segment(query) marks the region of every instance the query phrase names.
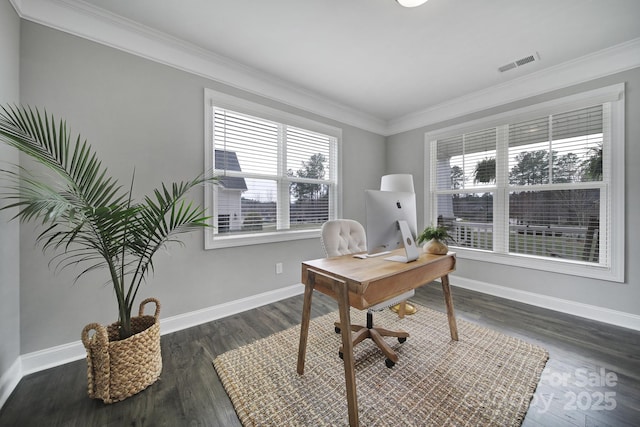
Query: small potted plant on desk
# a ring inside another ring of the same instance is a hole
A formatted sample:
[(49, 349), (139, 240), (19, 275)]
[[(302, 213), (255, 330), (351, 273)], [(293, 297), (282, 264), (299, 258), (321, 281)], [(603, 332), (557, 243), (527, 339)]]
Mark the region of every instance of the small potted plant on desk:
[(448, 253), (448, 247), (446, 242), (453, 239), (449, 234), (447, 228), (443, 226), (427, 226), (418, 237), (417, 241), (419, 245), (424, 242), (427, 243), (422, 247), (425, 252), (433, 254), (443, 255)]

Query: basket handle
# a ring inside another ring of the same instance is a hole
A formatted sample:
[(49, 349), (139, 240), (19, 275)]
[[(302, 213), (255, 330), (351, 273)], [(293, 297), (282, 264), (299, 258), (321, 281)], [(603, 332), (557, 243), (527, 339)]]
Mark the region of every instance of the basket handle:
[(144, 315), (144, 308), (147, 303), (151, 302), (155, 303), (156, 306), (154, 316), (154, 317), (157, 322), (159, 318), (160, 308), (161, 306), (159, 300), (155, 298), (147, 298), (140, 303), (139, 313), (139, 317)]
[[(83, 343), (86, 349), (88, 350), (93, 342), (97, 343), (99, 347), (104, 347), (108, 346), (109, 341), (108, 336), (107, 329), (103, 326), (97, 323), (92, 323), (85, 326), (82, 332), (81, 337)], [(96, 333), (90, 338), (89, 334), (93, 329)]]

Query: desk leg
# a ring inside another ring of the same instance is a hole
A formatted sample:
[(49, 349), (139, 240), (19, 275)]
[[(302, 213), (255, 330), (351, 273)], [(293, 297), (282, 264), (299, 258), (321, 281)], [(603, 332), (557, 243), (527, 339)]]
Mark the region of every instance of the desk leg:
[(350, 308), (348, 296), (348, 286), (343, 281), (342, 283), (334, 282), (334, 289), (338, 297), (343, 353), (346, 388), (348, 408), (349, 423), (350, 427), (357, 427), (359, 423), (354, 363), (353, 352), (353, 346), (351, 334), (350, 312)]
[(302, 316), (299, 347), (297, 369), (298, 374), (302, 375), (304, 372), (304, 367), (306, 355), (306, 347), (307, 343), (310, 319), (310, 314), (312, 297), (314, 285), (314, 275), (309, 275), (308, 280), (311, 283), (305, 284), (305, 289)]
[(458, 341), (458, 335), (457, 326), (454, 309), (451, 291), (450, 288), (448, 275), (444, 275), (441, 279), (442, 285), (445, 301), (448, 319), (450, 330), (450, 334), (453, 341)]

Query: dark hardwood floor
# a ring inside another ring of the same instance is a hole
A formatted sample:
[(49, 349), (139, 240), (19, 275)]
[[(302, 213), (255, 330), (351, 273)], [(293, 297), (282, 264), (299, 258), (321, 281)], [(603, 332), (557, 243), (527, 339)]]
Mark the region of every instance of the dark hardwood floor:
[[(292, 298), (162, 337), (163, 372), (160, 380), (145, 391), (122, 402), (109, 405), (88, 398), (86, 391), (86, 362), (82, 360), (26, 376), (21, 381), (0, 411), (0, 426), (240, 426), (239, 421), (212, 365), (214, 356), (300, 323), (302, 296)], [(611, 426), (640, 426), (640, 333), (633, 331), (454, 287), (453, 292), (457, 317), (486, 326), (542, 346), (549, 351), (550, 357), (523, 425), (527, 427), (552, 426)], [(419, 289), (412, 301), (440, 311), (445, 311), (441, 287), (437, 283)], [(312, 311), (314, 318), (338, 308), (330, 298), (315, 293)]]

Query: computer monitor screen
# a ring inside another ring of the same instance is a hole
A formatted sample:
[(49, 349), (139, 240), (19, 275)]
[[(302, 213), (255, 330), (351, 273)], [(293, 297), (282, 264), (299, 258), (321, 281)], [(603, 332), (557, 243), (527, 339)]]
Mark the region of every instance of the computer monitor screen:
[(385, 251), (389, 251), (405, 246), (399, 225), (399, 221), (405, 221), (407, 225), (415, 248), (414, 240), (417, 234), (416, 193), (404, 192), (369, 190), (365, 190), (366, 225), (367, 243), (367, 248), (369, 255)]

